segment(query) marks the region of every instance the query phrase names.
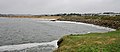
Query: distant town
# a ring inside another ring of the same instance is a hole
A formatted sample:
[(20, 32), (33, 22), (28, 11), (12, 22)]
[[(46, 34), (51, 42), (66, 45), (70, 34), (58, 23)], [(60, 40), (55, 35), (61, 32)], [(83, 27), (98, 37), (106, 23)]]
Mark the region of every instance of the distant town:
[(120, 16), (120, 13), (110, 12), (105, 12), (101, 13), (86, 13), (82, 14), (76, 13), (71, 13), (67, 14), (69, 13), (56, 14), (52, 15), (48, 14), (42, 15), (37, 15), (25, 14), (0, 14), (0, 17), (34, 17), (47, 16)]

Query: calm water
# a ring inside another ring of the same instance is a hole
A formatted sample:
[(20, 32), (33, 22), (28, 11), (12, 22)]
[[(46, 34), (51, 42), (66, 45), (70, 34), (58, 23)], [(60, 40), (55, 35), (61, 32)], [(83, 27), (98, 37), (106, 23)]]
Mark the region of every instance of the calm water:
[[(80, 33), (83, 34), (81, 33), (96, 32), (106, 32), (110, 30), (98, 28), (88, 25), (90, 26), (82, 24), (67, 23), (63, 22), (56, 22), (45, 20), (39, 20), (24, 18), (25, 19), (21, 18), (0, 18), (0, 46), (9, 45), (17, 44), (32, 43), (37, 43), (48, 42), (52, 41), (57, 40), (63, 36), (66, 35), (76, 33), (76, 34)], [(49, 46), (47, 45), (49, 49), (43, 50), (39, 52), (50, 52), (51, 49), (49, 48), (54, 46), (50, 45)], [(43, 46), (38, 46), (41, 47), (45, 47)]]

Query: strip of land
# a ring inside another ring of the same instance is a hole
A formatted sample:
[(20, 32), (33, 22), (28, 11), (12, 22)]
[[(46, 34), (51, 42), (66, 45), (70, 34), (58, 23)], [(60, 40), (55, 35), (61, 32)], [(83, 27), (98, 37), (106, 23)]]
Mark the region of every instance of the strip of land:
[(63, 16), (57, 20), (64, 21), (70, 21), (79, 22), (88, 23), (101, 26), (112, 28), (116, 29), (120, 29), (120, 16)]

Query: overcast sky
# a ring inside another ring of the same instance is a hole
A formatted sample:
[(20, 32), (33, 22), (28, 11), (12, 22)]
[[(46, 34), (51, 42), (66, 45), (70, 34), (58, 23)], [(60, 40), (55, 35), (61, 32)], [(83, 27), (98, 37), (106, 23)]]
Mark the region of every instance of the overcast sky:
[(0, 13), (16, 14), (47, 14), (62, 13), (69, 13), (74, 12), (81, 13), (96, 12), (102, 12), (107, 11), (120, 12), (120, 0), (0, 0)]

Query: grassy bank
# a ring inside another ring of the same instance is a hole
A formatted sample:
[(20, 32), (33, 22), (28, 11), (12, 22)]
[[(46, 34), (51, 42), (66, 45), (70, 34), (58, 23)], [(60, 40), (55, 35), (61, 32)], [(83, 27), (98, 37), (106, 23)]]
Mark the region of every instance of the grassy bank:
[(59, 46), (59, 48), (53, 52), (120, 52), (120, 30), (117, 31), (105, 33), (94, 33), (79, 35), (80, 34), (72, 35), (73, 34), (66, 36), (65, 36), (59, 40), (58, 44)]
[(120, 52), (120, 29), (119, 31), (120, 27), (120, 16), (64, 16), (61, 18), (57, 20), (67, 21), (71, 21), (80, 22), (89, 23), (102, 26), (113, 28), (118, 29), (117, 31), (102, 33), (98, 33), (82, 34), (73, 34), (65, 36), (58, 41), (58, 46), (59, 46), (57, 50), (53, 51), (56, 52)]

